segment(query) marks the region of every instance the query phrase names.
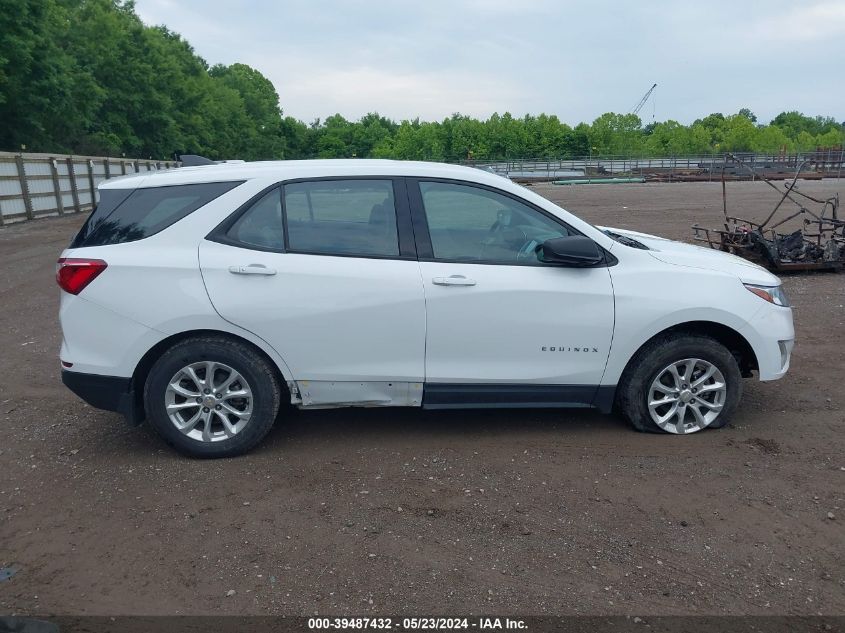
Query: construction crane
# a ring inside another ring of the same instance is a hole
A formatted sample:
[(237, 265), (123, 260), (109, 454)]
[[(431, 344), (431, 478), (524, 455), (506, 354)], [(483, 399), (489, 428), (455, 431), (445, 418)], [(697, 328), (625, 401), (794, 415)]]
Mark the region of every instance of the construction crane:
[(637, 115), (649, 98), (657, 86), (657, 83), (654, 83), (650, 89), (649, 89), (638, 103), (630, 113)]

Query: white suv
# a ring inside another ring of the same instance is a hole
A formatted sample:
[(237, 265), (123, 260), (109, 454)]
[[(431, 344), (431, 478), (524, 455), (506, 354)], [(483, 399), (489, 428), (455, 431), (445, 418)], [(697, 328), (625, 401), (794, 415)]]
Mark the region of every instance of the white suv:
[(283, 399), (303, 409), (349, 406), (412, 406), (430, 408), (528, 407), (594, 407), (608, 413), (616, 406), (638, 430), (685, 434), (726, 424), (740, 401), (743, 375), (774, 381), (787, 371), (794, 338), (792, 313), (777, 278), (760, 267), (733, 256), (643, 234), (594, 227), (534, 193), (492, 173), (451, 165), (394, 161), (340, 160), (219, 164), (123, 178), (100, 185), (100, 203), (58, 262), (63, 338), (61, 357), (64, 383), (94, 407), (118, 411), (135, 423), (147, 418), (167, 442), (185, 453), (207, 457), (240, 454), (255, 446), (273, 426)]

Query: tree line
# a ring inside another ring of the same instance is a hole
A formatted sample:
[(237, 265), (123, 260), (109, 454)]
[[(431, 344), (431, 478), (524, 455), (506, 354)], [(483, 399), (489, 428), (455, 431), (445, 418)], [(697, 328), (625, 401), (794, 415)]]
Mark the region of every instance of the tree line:
[(687, 125), (671, 120), (645, 124), (636, 114), (604, 113), (593, 121), (571, 126), (552, 115), (495, 114), (484, 120), (457, 113), (441, 121), (393, 120), (373, 112), (353, 122), (338, 114), (308, 123), (284, 115), (274, 85), (258, 71), (244, 64), (209, 66), (182, 37), (163, 26), (144, 26), (131, 0), (0, 0), (0, 149), (165, 159), (181, 153), (196, 153), (212, 158), (271, 159), (369, 157), (448, 161), (578, 157), (592, 155), (666, 156), (729, 151), (798, 152), (842, 146), (845, 141), (845, 124), (831, 117), (807, 116), (796, 111), (784, 112), (762, 125), (748, 108), (727, 116), (716, 112)]

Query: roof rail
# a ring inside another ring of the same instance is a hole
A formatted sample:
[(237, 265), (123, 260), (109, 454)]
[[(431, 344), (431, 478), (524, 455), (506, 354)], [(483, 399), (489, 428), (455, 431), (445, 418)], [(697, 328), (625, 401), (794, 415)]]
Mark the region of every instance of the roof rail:
[(186, 154), (184, 155), (180, 155), (179, 158), (182, 163), (182, 167), (186, 167), (208, 165), (215, 164), (215, 161), (202, 156), (190, 154)]
[(228, 164), (241, 164), (245, 162), (244, 160), (236, 159), (231, 159), (215, 161), (199, 155), (181, 155), (180, 158), (183, 167), (203, 166), (207, 165)]

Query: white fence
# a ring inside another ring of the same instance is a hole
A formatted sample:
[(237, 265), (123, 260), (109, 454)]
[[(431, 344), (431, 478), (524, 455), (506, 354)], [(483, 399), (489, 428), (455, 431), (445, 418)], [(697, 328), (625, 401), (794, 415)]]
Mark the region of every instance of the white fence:
[(125, 175), (179, 167), (178, 163), (171, 161), (132, 160), (122, 158), (0, 152), (0, 225), (17, 221), (91, 210), (96, 201), (96, 188), (99, 183), (107, 179)]
[[(660, 174), (673, 174), (698, 171), (706, 174), (705, 179), (718, 179), (723, 168), (751, 177), (751, 173), (741, 167), (725, 153), (688, 156), (655, 157), (609, 156), (594, 155), (568, 159), (517, 159), (498, 161), (461, 161), (465, 164), (489, 170), (512, 178), (535, 179), (548, 179), (565, 177), (575, 174), (630, 174), (637, 175)], [(777, 172), (794, 175), (798, 167), (803, 164), (805, 170), (814, 172), (824, 177), (841, 177), (845, 170), (845, 148), (832, 148), (822, 150), (793, 154), (758, 154), (743, 152), (734, 153), (748, 165), (764, 172)]]

